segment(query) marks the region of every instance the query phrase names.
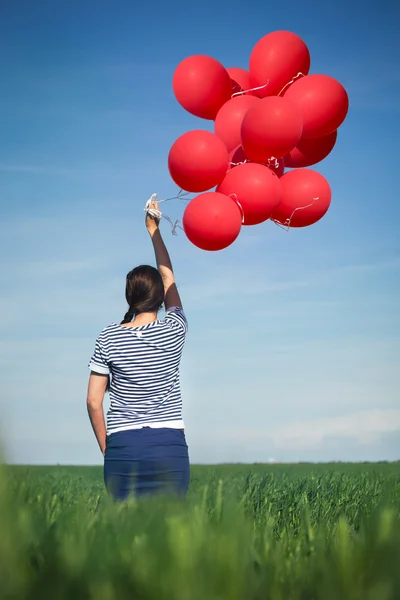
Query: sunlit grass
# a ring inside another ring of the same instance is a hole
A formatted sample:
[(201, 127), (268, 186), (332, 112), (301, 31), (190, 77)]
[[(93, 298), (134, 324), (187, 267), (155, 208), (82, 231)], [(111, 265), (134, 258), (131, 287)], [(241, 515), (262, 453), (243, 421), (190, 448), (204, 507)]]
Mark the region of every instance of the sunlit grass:
[(390, 600), (400, 597), (400, 464), (375, 465), (297, 465), (193, 467), (191, 486), (187, 501), (159, 498), (116, 504), (109, 501), (104, 492), (101, 469), (93, 467), (4, 467), (0, 477), (0, 599), (117, 600), (128, 598), (151, 600), (314, 600)]

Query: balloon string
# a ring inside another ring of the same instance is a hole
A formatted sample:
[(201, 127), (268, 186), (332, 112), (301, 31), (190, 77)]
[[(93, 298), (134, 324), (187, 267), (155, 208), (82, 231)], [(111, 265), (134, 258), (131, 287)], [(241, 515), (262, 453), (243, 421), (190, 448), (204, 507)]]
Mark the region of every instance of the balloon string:
[(247, 163), (250, 162), (248, 159), (243, 160), (245, 161), (230, 162), (230, 165), (235, 166), (242, 165)]
[[(233, 93), (230, 98), (232, 98), (236, 96), (243, 95), (250, 92), (255, 91), (261, 90), (268, 86), (270, 80), (266, 80), (268, 81), (263, 85), (245, 90), (242, 90), (238, 92)], [(285, 85), (277, 95), (278, 96), (279, 96), (284, 92), (286, 88), (296, 81), (298, 79), (305, 76), (302, 72), (298, 72), (289, 82), (285, 84)]]
[(172, 226), (171, 233), (176, 236), (178, 235), (176, 231), (177, 228), (179, 228), (183, 231), (184, 231), (183, 227), (180, 225), (179, 224), (180, 220), (178, 219), (173, 222), (171, 218), (165, 215), (162, 215), (164, 219), (166, 219), (171, 225)]
[[(266, 163), (258, 163), (264, 165), (265, 165), (270, 168), (271, 167), (275, 169), (279, 169), (279, 163), (278, 159), (274, 157), (270, 157), (267, 161)], [(237, 166), (245, 164), (252, 161), (248, 160), (250, 159), (246, 159), (242, 161), (233, 162), (231, 160), (230, 165), (235, 166)]]
[[(151, 202), (156, 201), (159, 203), (177, 199), (187, 202), (191, 201), (183, 197), (190, 195), (190, 192), (184, 192), (181, 189), (176, 196), (171, 197), (159, 200), (157, 200), (157, 194), (153, 194), (149, 200), (146, 203), (144, 210), (147, 214), (149, 214), (155, 218), (159, 219), (163, 218), (171, 224), (171, 233), (176, 236), (178, 235), (177, 230), (178, 228), (184, 231), (183, 227), (180, 224), (180, 218), (173, 221), (169, 216), (165, 215), (159, 210), (150, 208)], [(269, 219), (282, 229), (288, 232), (291, 226), (291, 222), (294, 216), (297, 211), (306, 209), (312, 206), (317, 201), (321, 198), (318, 197), (313, 197), (313, 201), (307, 205), (295, 208), (289, 217), (283, 223), (276, 219)], [(242, 216), (242, 224), (244, 224), (244, 210), (235, 193), (228, 195), (235, 201), (239, 208)], [(276, 158), (272, 157), (269, 161), (275, 161), (275, 166), (278, 162)]]
[(242, 90), (238, 92), (233, 93), (231, 96), (231, 98), (232, 98), (239, 95), (243, 95), (249, 92), (261, 90), (265, 88), (269, 84), (269, 80), (267, 80), (267, 82), (261, 86), (256, 87), (245, 90)]
[(301, 77), (305, 77), (305, 75), (301, 72), (297, 72), (299, 73), (292, 78), (281, 90), (277, 96), (280, 96), (284, 91), (284, 90), (298, 79)]
[(184, 192), (181, 188), (176, 196), (163, 199), (157, 199), (158, 194), (153, 194), (149, 201), (147, 202), (149, 203), (152, 201), (156, 201), (159, 203), (165, 202), (177, 199), (182, 201), (186, 202), (190, 201), (186, 199), (185, 196), (187, 196), (191, 194), (190, 192)]
[(241, 204), (238, 200), (237, 195), (236, 193), (231, 193), (229, 196), (237, 204), (241, 212), (242, 218), (242, 224), (244, 224), (244, 212), (243, 208)]
[(315, 202), (315, 201), (319, 200), (319, 197), (314, 197), (313, 200), (310, 204), (300, 207), (295, 208), (288, 219), (286, 219), (283, 223), (276, 219), (271, 219), (274, 223), (286, 231), (289, 231), (290, 227), (291, 221), (296, 211), (305, 209), (311, 207)]
[(153, 201), (157, 201), (159, 203), (165, 202), (177, 199), (185, 202), (189, 202), (184, 198), (191, 193), (182, 191), (183, 190), (179, 190), (178, 194), (175, 196), (163, 199), (157, 200), (157, 194), (153, 194), (147, 202), (143, 210), (148, 214), (159, 220), (162, 218), (169, 222), (172, 228), (171, 233), (176, 236), (178, 235), (176, 231), (177, 228), (184, 229), (179, 225), (180, 219), (173, 221), (169, 216), (165, 215), (158, 209), (150, 208), (150, 206)]

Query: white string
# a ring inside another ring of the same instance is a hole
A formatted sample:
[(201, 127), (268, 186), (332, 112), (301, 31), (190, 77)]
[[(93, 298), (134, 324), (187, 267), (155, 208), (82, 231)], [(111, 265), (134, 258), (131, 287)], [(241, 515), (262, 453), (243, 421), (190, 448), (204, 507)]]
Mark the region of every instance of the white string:
[[(279, 169), (280, 165), (278, 159), (274, 157), (270, 157), (267, 161), (266, 163), (258, 163), (260, 164), (268, 166), (269, 168), (272, 167), (275, 169)], [(249, 159), (246, 159), (242, 161), (233, 162), (232, 160), (229, 165), (237, 166), (245, 164), (251, 162)]]
[[(185, 202), (191, 201), (182, 197), (191, 194), (188, 192), (184, 192), (181, 189), (176, 196), (165, 199), (157, 200), (157, 194), (153, 194), (146, 203), (144, 210), (146, 213), (159, 220), (163, 218), (171, 224), (171, 233), (176, 236), (178, 235), (177, 230), (178, 228), (184, 231), (183, 227), (180, 224), (180, 218), (173, 221), (169, 216), (165, 215), (158, 209), (150, 208), (151, 203), (156, 201), (159, 203), (177, 199), (181, 200)], [(316, 201), (320, 199), (319, 197), (313, 197), (313, 201), (309, 204), (304, 206), (295, 208), (289, 217), (283, 223), (276, 219), (269, 219), (278, 226), (286, 231), (290, 231), (291, 222), (295, 213), (300, 210), (306, 209), (312, 206)], [(242, 224), (244, 224), (244, 210), (235, 193), (231, 193), (229, 196), (238, 206), (241, 212), (242, 218)], [(270, 161), (274, 160), (274, 161), (278, 162), (276, 158), (272, 157)], [(243, 164), (241, 163), (230, 163), (233, 164)]]
[(230, 165), (237, 166), (245, 164), (249, 162), (251, 162), (247, 159), (243, 160), (245, 161), (232, 162), (231, 160)]
[[(147, 214), (151, 215), (154, 218), (160, 220), (163, 218), (169, 222), (171, 226), (171, 234), (177, 236), (178, 234), (176, 230), (178, 228), (184, 231), (183, 227), (179, 224), (181, 219), (172, 220), (169, 216), (165, 215), (158, 209), (151, 208), (151, 202), (164, 202), (172, 200), (177, 199), (181, 200), (185, 202), (189, 201), (182, 197), (189, 195), (189, 192), (184, 192), (181, 189), (176, 196), (160, 200), (157, 200), (158, 194), (153, 194), (146, 203), (144, 210)], [(244, 213), (243, 208), (237, 198), (237, 194), (231, 194), (230, 196), (237, 204), (240, 210), (242, 218), (241, 222), (244, 224)]]
[(190, 200), (186, 200), (184, 197), (189, 195), (192, 193), (188, 192), (184, 192), (181, 188), (176, 196), (175, 196), (159, 200), (158, 199), (158, 203), (166, 202), (168, 201), (177, 199), (185, 202), (187, 201), (188, 202)]
[(302, 72), (298, 72), (298, 74), (291, 79), (282, 89), (277, 96), (280, 96), (284, 90), (298, 79), (301, 77), (305, 77), (305, 76)]
[(232, 193), (228, 196), (235, 202), (236, 202), (241, 212), (242, 218), (242, 224), (244, 224), (244, 211), (242, 206), (240, 202), (238, 201), (236, 193)]
[(178, 194), (173, 197), (157, 200), (158, 194), (153, 194), (147, 202), (144, 208), (145, 213), (150, 215), (154, 218), (160, 220), (163, 218), (169, 222), (172, 228), (171, 230), (172, 234), (176, 236), (178, 235), (176, 231), (177, 228), (184, 229), (179, 224), (180, 220), (178, 219), (174, 221), (168, 216), (163, 214), (160, 210), (151, 208), (151, 203), (156, 202), (160, 203), (165, 202), (176, 199), (180, 200), (184, 202), (189, 202), (189, 200), (183, 198), (191, 193), (182, 191), (184, 190), (179, 190)]
[[(245, 90), (242, 90), (238, 92), (233, 93), (231, 96), (231, 98), (232, 98), (239, 95), (243, 95), (249, 92), (261, 90), (265, 88), (269, 83), (269, 80), (267, 80), (267, 82), (261, 86), (256, 87)], [(234, 78), (233, 81), (235, 81)]]
[(180, 226), (179, 223), (180, 220), (178, 219), (173, 222), (171, 218), (167, 216), (164, 215), (164, 217), (171, 225), (172, 226), (171, 233), (176, 236), (178, 235), (176, 231), (177, 228), (179, 228), (183, 231), (184, 231), (183, 227)]
[(315, 202), (315, 201), (319, 200), (319, 197), (315, 197), (311, 203), (307, 205), (300, 207), (295, 208), (289, 218), (284, 221), (286, 222), (282, 223), (276, 219), (271, 219), (274, 223), (286, 231), (289, 231), (290, 227), (291, 221), (296, 211), (305, 209), (311, 207)]
[[(261, 86), (256, 87), (245, 90), (242, 90), (238, 92), (233, 93), (230, 98), (232, 98), (239, 95), (243, 95), (250, 92), (264, 89), (269, 84), (269, 80), (267, 80), (267, 82)], [(285, 85), (277, 95), (278, 96), (279, 96), (283, 93), (285, 89), (301, 77), (305, 77), (305, 76), (302, 72), (298, 72), (289, 82), (285, 84)]]

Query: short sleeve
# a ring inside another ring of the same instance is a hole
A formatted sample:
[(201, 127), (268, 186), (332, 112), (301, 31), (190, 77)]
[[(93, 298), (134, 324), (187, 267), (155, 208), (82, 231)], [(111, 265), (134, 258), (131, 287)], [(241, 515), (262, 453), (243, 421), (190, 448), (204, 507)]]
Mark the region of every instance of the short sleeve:
[(107, 358), (106, 353), (101, 340), (101, 336), (99, 336), (95, 343), (95, 349), (91, 359), (88, 366), (89, 366), (90, 370), (100, 374), (106, 375), (110, 374), (110, 370)]
[(170, 327), (177, 330), (186, 335), (188, 328), (187, 320), (184, 312), (182, 308), (178, 307), (170, 307), (166, 312), (165, 321)]

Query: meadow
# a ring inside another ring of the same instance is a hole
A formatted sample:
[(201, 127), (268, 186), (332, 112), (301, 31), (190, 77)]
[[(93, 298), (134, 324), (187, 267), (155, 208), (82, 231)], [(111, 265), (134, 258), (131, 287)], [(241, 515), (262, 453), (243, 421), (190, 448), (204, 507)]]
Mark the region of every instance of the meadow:
[(153, 600), (388, 600), (400, 598), (400, 463), (376, 464), (330, 464), (193, 466), (190, 490), (186, 502), (162, 497), (117, 504), (110, 501), (104, 491), (101, 467), (43, 467), (3, 466), (0, 471), (0, 598), (10, 600), (122, 600), (126, 598)]

